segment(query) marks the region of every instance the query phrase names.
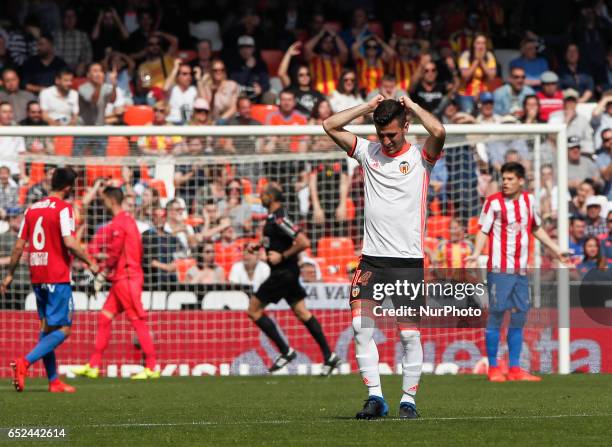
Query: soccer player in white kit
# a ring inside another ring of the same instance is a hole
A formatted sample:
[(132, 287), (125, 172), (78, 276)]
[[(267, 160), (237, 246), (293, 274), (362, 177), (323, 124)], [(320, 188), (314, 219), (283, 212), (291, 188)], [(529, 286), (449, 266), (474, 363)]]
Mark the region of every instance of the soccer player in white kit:
[[(388, 406), (383, 396), (378, 367), (379, 356), (374, 338), (374, 309), (379, 303), (374, 298), (374, 286), (403, 281), (420, 282), (423, 278), (423, 263), (428, 184), (432, 168), (441, 154), (445, 139), (445, 130), (440, 121), (405, 95), (398, 100), (385, 100), (381, 94), (366, 103), (337, 113), (323, 122), (324, 129), (333, 140), (362, 166), (364, 175), (365, 207), (364, 239), (360, 263), (352, 282), (350, 303), (353, 319), (356, 358), (363, 381), (367, 387), (369, 396), (362, 410), (355, 417), (359, 419), (374, 419), (388, 414)], [(401, 418), (412, 419), (417, 418), (415, 399), (422, 367), (423, 358), (418, 319), (397, 319), (403, 349), (402, 364), (403, 370), (402, 395), (399, 412)], [(372, 142), (356, 136), (343, 128), (356, 118), (372, 113), (379, 142)], [(405, 135), (408, 128), (410, 115), (416, 116), (430, 134), (422, 147), (406, 142)], [(394, 305), (398, 307), (398, 297), (391, 295)], [(420, 298), (409, 303), (418, 306)]]

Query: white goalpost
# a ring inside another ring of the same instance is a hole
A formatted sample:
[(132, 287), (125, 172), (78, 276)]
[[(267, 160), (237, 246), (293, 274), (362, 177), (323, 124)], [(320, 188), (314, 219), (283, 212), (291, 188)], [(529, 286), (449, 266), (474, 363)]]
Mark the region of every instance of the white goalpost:
[[(320, 320), (333, 348), (345, 360), (341, 373), (355, 372), (348, 305), (350, 280), (361, 246), (363, 217), (361, 174), (357, 163), (331, 144), (321, 126), (160, 126), (0, 127), (0, 143), (22, 138), (26, 151), (15, 156), (0, 153), (0, 166), (11, 165), (11, 175), (19, 191), (18, 203), (5, 215), (0, 232), (0, 250), (6, 251), (19, 217), (13, 208), (23, 209), (45, 192), (47, 175), (54, 166), (71, 165), (81, 174), (73, 202), (77, 211), (80, 239), (94, 255), (102, 253), (106, 242), (99, 231), (109, 219), (96, 196), (103, 183), (122, 185), (133, 202), (130, 206), (140, 225), (144, 248), (145, 288), (143, 296), (164, 375), (260, 374), (275, 355), (274, 349), (245, 315), (246, 303), (255, 284), (236, 284), (232, 272), (236, 263), (248, 263), (245, 246), (258, 244), (258, 233), (267, 213), (258, 201), (258, 191), (269, 181), (279, 181), (285, 190), (290, 214), (307, 233), (313, 246), (299, 262), (308, 295), (307, 304)], [(451, 217), (459, 220), (470, 238), (486, 192), (492, 190), (499, 180), (495, 169), (486, 170), (510, 151), (529, 167), (529, 191), (556, 204), (552, 219), (562, 251), (569, 251), (567, 126), (549, 124), (446, 125), (445, 163), (436, 174), (436, 187), (431, 187), (427, 243), (432, 252), (447, 235)], [(531, 349), (523, 361), (533, 363), (539, 336), (557, 344), (555, 362), (537, 353), (539, 372), (571, 373), (570, 313), (570, 282), (567, 268), (558, 268), (554, 280), (539, 275), (546, 256), (537, 243), (529, 266), (535, 268), (532, 283), (534, 309), (552, 308), (555, 318), (554, 327), (535, 328), (527, 342)], [(12, 291), (0, 299), (0, 344), (9, 356), (29, 348), (39, 333), (26, 266), (20, 266)], [(65, 367), (87, 362), (94, 341), (97, 312), (104, 303), (106, 288), (96, 294), (89, 276), (78, 264), (74, 273), (76, 318), (72, 338), (59, 350), (58, 361)], [(460, 372), (470, 372), (484, 353), (484, 327), (427, 329), (424, 334), (425, 361), (434, 372), (440, 364), (456, 363)], [(319, 352), (303, 327), (283, 304), (270, 306), (270, 314), (300, 354), (289, 374), (316, 374), (322, 365)], [(141, 352), (126, 321), (117, 319), (103, 368), (109, 376), (127, 376), (141, 367)], [(392, 332), (379, 332), (383, 370), (394, 372), (398, 366), (397, 345)], [(541, 174), (544, 166), (554, 166), (555, 199), (544, 189)], [(422, 125), (410, 125), (407, 139), (422, 142), (427, 134)], [(353, 133), (375, 139), (374, 125), (348, 126)], [(8, 365), (1, 364), (0, 377), (10, 375)]]

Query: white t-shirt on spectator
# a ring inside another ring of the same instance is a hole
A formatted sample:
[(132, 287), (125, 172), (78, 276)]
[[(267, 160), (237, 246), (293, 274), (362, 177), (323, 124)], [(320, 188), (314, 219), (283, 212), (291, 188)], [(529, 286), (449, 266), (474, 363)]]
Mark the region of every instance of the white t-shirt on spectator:
[(346, 109), (360, 105), (364, 103), (364, 100), (359, 96), (355, 96), (343, 94), (338, 92), (339, 91), (334, 91), (329, 98), (330, 105), (333, 112), (337, 113)]
[(256, 292), (261, 284), (270, 276), (270, 268), (266, 262), (258, 261), (255, 268), (252, 280), (248, 275), (243, 261), (238, 261), (232, 265), (229, 275), (229, 281), (234, 284), (239, 284), (250, 285), (253, 287), (253, 291)]
[(190, 119), (192, 114), (193, 104), (198, 95), (196, 87), (190, 85), (184, 92), (179, 86), (175, 85), (171, 90), (169, 101), (170, 112), (168, 116), (168, 121), (175, 123), (178, 123), (186, 121)]
[(0, 138), (0, 166), (5, 166), (9, 168), (11, 175), (17, 175), (20, 173), (19, 162), (17, 161), (18, 155), (26, 151), (24, 138), (19, 136), (5, 136)]
[(43, 112), (47, 112), (50, 118), (55, 120), (63, 125), (67, 125), (70, 121), (73, 115), (79, 115), (79, 96), (76, 90), (71, 89), (66, 96), (61, 95), (58, 91), (56, 86), (52, 86), (42, 90), (39, 95), (40, 105)]
[[(189, 225), (185, 225), (184, 231), (177, 232), (173, 235), (178, 239), (182, 246), (186, 254), (189, 255), (191, 252), (189, 245), (188, 236), (191, 236), (195, 234), (194, 228)], [(163, 228), (164, 232), (169, 234), (173, 234), (173, 230), (168, 223), (165, 223)]]

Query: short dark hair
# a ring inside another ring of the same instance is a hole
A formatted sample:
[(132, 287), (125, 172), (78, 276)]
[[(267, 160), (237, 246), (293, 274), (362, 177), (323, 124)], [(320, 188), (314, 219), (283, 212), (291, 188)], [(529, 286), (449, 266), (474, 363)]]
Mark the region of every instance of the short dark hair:
[(296, 98), (296, 94), (293, 88), (290, 87), (286, 87), (280, 92), (279, 97), (280, 99), (280, 95), (287, 94), (289, 94)]
[(381, 127), (389, 125), (394, 120), (398, 120), (401, 127), (405, 124), (407, 116), (405, 107), (400, 104), (399, 101), (392, 99), (385, 99), (376, 108), (373, 114), (373, 120), (376, 126)]
[(67, 187), (74, 187), (76, 182), (77, 174), (71, 167), (58, 167), (54, 170), (51, 182), (51, 187), (52, 191), (60, 191)]
[(271, 182), (267, 184), (266, 188), (266, 192), (272, 196), (272, 197), (275, 202), (283, 202), (284, 200), (284, 196), (282, 188), (279, 183), (273, 182)]
[(578, 214), (575, 214), (570, 217), (570, 225), (572, 225), (575, 223), (573, 222), (579, 221), (586, 222), (586, 220), (582, 215)]
[(503, 174), (507, 172), (510, 173), (514, 173), (519, 178), (524, 179), (526, 176), (526, 172), (524, 167), (521, 163), (515, 162), (509, 162), (502, 165), (501, 169), (501, 173)]
[(243, 94), (237, 97), (236, 104), (238, 107), (240, 103), (242, 101), (249, 101), (249, 103), (252, 103), (251, 99), (247, 96)]
[(122, 204), (124, 199), (124, 194), (122, 190), (120, 188), (112, 186), (106, 186), (103, 191), (103, 195), (107, 197), (112, 199), (116, 204)]
[(396, 78), (393, 74), (387, 73), (382, 76), (381, 81), (391, 81), (396, 82)]
[(612, 128), (609, 127), (604, 129), (600, 132), (600, 136), (603, 140), (603, 138), (604, 133), (611, 131), (612, 131)]
[(26, 107), (26, 111), (30, 111), (29, 110), (32, 105), (39, 105), (39, 102), (36, 100), (30, 100), (29, 102), (28, 100)]
[(74, 72), (69, 69), (65, 68), (63, 69), (62, 69), (57, 72), (56, 71), (55, 79), (59, 79), (63, 77), (65, 75), (69, 75), (74, 76)]
[(200, 44), (204, 43), (207, 43), (211, 48), (212, 50), (212, 41), (210, 39), (206, 38), (201, 38), (203, 39), (198, 40), (196, 44), (196, 49)]
[(8, 73), (11, 72), (15, 73), (15, 75), (19, 77), (19, 75), (16, 69), (12, 68), (13, 67), (10, 67), (3, 69), (0, 77), (4, 78), (3, 77)]
[(39, 37), (40, 40), (41, 38), (46, 40), (51, 44), (53, 45), (54, 43), (54, 39), (51, 33), (43, 32)]
[(90, 70), (93, 66), (98, 65), (102, 68), (102, 71), (104, 71), (104, 68), (102, 63), (97, 61), (94, 61), (87, 64), (86, 67), (85, 73), (89, 73)]

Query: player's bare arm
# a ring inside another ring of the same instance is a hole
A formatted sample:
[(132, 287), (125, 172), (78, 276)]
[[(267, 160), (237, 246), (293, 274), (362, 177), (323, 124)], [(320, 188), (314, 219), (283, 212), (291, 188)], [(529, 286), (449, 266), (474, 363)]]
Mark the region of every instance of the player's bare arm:
[(553, 252), (561, 263), (566, 264), (569, 262), (569, 258), (568, 254), (563, 252), (560, 248), (557, 243), (555, 243), (545, 230), (541, 227), (537, 227), (537, 229), (533, 231), (532, 235)]
[(299, 233), (296, 237), (294, 241), (292, 246), (288, 249), (281, 253), (274, 251), (270, 251), (268, 254), (268, 262), (273, 265), (276, 265), (280, 263), (285, 259), (291, 258), (304, 250), (310, 246), (310, 241), (303, 233)]
[(481, 230), (477, 234), (475, 240), (475, 246), (474, 251), (471, 256), (466, 257), (466, 265), (469, 269), (477, 266), (477, 262), (488, 240), (488, 235)]
[(323, 127), (326, 132), (338, 146), (347, 152), (351, 151), (355, 142), (356, 136), (344, 128), (344, 127), (357, 118), (374, 112), (379, 103), (385, 99), (382, 95), (377, 95), (366, 103), (348, 109), (335, 114), (323, 121)]
[(26, 243), (23, 239), (18, 239), (15, 243), (11, 254), (10, 261), (8, 265), (8, 271), (0, 286), (0, 292), (4, 294), (12, 282), (14, 273), (23, 253)]
[(433, 159), (437, 159), (442, 151), (445, 142), (446, 132), (441, 122), (432, 114), (418, 105), (408, 96), (402, 96), (399, 100), (402, 105), (406, 108), (408, 112), (413, 113), (421, 122), (424, 127), (430, 135), (427, 139), (423, 148), (429, 157)]
[(63, 239), (64, 244), (73, 255), (80, 260), (87, 264), (88, 268), (95, 274), (99, 272), (99, 268), (97, 264), (93, 262), (87, 254), (82, 248), (76, 239), (72, 236), (64, 236)]

